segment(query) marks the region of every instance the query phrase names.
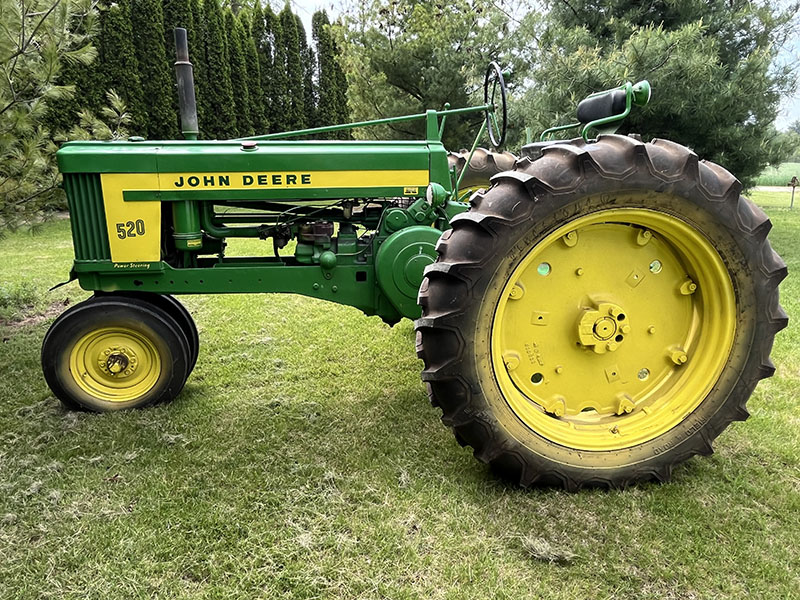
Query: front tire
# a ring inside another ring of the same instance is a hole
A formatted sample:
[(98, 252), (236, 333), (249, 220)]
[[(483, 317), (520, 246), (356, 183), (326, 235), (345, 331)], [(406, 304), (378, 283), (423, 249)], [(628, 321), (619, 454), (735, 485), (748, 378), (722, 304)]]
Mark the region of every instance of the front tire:
[(143, 407), (171, 400), (180, 392), (188, 375), (190, 355), (189, 343), (179, 326), (166, 312), (137, 298), (98, 296), (72, 307), (57, 318), (48, 331), (42, 345), (41, 360), (45, 379), (53, 392), (67, 408), (102, 412)]
[(622, 136), (602, 136), (594, 143), (576, 142), (547, 147), (538, 160), (519, 160), (514, 170), (497, 176), (490, 191), (474, 196), (472, 210), (454, 218), (438, 245), (439, 259), (428, 270), (419, 295), (424, 315), (417, 321), (418, 347), (432, 401), (443, 409), (443, 419), (460, 441), (473, 447), (476, 457), (525, 487), (537, 481), (576, 490), (584, 485), (621, 486), (647, 479), (668, 480), (673, 466), (696, 454), (711, 454), (711, 443), (730, 422), (747, 418), (745, 404), (758, 380), (775, 371), (768, 357), (775, 333), (787, 324), (778, 302), (777, 286), (787, 271), (765, 238), (771, 226), (764, 213), (740, 196), (740, 182), (717, 165), (702, 163), (686, 148), (661, 139), (647, 144)]
[(189, 347), (189, 375), (194, 370), (199, 354), (200, 343), (198, 331), (192, 315), (184, 305), (176, 298), (171, 295), (147, 292), (133, 292), (127, 291), (108, 293), (95, 292), (95, 297), (134, 298), (154, 305), (169, 315), (185, 334)]

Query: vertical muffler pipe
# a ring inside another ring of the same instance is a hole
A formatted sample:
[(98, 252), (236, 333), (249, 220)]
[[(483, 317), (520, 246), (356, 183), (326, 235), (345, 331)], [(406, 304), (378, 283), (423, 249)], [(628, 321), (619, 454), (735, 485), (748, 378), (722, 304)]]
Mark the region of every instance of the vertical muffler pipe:
[[(182, 135), (187, 140), (197, 140), (199, 133), (192, 64), (189, 60), (187, 34), (186, 28), (174, 28), (174, 34), (176, 49), (176, 61), (174, 65), (177, 79), (177, 85)], [(173, 202), (173, 221), (174, 231), (173, 235), (177, 249), (185, 251), (197, 251), (202, 249), (203, 242), (200, 227), (199, 208), (196, 202), (191, 200)]]
[(196, 140), (199, 133), (192, 64), (189, 60), (188, 49), (187, 32), (185, 28), (174, 28), (174, 34), (176, 49), (176, 60), (174, 64), (176, 72), (182, 135), (188, 140)]

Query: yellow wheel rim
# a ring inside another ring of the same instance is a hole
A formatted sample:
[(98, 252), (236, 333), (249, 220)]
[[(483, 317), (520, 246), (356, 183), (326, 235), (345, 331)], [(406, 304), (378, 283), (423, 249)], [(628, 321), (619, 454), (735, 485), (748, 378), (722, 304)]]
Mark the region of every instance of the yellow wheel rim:
[(123, 327), (110, 327), (95, 330), (81, 337), (70, 352), (69, 359), (70, 374), (77, 385), (84, 391), (96, 399), (112, 402), (125, 402), (138, 399), (148, 392), (155, 386), (161, 371), (161, 361), (159, 353), (152, 341), (138, 331)]
[(616, 450), (651, 441), (680, 423), (699, 406), (718, 380), (732, 348), (736, 323), (735, 295), (728, 270), (711, 242), (693, 226), (674, 215), (646, 209), (612, 209), (585, 215), (554, 231), (528, 253), (510, 275), (494, 313), (491, 340), (492, 369), (504, 397), (513, 413), (536, 434), (569, 448), (598, 451)]

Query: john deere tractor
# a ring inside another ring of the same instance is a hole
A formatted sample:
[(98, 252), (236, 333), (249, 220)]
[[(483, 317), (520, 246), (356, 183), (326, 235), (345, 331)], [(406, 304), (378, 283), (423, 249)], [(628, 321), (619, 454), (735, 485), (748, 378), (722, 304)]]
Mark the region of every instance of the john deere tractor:
[[(733, 175), (677, 143), (612, 134), (628, 113), (650, 99), (648, 83), (628, 84), (591, 96), (579, 104), (576, 123), (546, 131), (541, 140), (522, 147), (518, 156), (475, 148), (486, 133), (495, 149), (505, 142), (506, 116), (504, 72), (493, 62), (486, 73), (483, 104), (376, 121), (222, 141), (197, 141), (189, 62), (182, 47), (178, 64), (185, 141), (71, 142), (57, 153), (70, 208), (75, 257), (72, 277), (95, 295), (65, 311), (52, 325), (43, 342), (42, 365), (48, 385), (67, 407), (101, 412), (164, 403), (179, 394), (198, 357), (198, 336), (191, 316), (174, 295), (216, 293), (295, 293), (350, 305), (393, 324), (404, 317), (415, 319), (416, 345), (429, 395), (460, 443), (472, 447), (476, 458), (523, 486), (544, 482), (574, 489), (587, 485), (620, 487), (643, 479), (667, 480), (674, 466), (694, 455), (712, 453), (712, 441), (733, 421), (748, 418), (745, 404), (759, 380), (774, 373), (769, 356), (775, 334), (788, 323), (777, 296), (787, 268), (766, 241), (771, 224), (763, 212), (740, 195), (741, 185)], [(424, 121), (426, 137), (417, 141), (295, 141), (291, 138), (410, 119)], [(449, 154), (440, 141), (448, 116), (486, 113), (471, 150)], [(226, 239), (251, 237), (269, 242), (263, 256), (226, 256)], [(552, 139), (572, 125), (580, 134), (572, 140)]]

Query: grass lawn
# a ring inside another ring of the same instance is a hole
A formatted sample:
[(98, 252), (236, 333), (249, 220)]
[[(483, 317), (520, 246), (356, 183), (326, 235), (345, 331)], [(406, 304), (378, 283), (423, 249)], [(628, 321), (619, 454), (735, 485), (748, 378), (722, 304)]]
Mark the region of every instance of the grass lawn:
[[(623, 492), (592, 490), (571, 494), (549, 488), (523, 491), (497, 480), (456, 442), (427, 401), (414, 352), (413, 325), (408, 319), (392, 328), (353, 309), (295, 296), (198, 296), (185, 299), (199, 326), (202, 347), (198, 365), (179, 398), (170, 405), (120, 414), (96, 415), (63, 411), (46, 386), (39, 369), (39, 347), (46, 328), (65, 303), (87, 297), (74, 283), (49, 293), (46, 289), (66, 278), (72, 256), (68, 221), (49, 222), (38, 236), (18, 232), (0, 240), (0, 330), (0, 598), (474, 598), (619, 599), (800, 598), (800, 418), (797, 403), (800, 375), (800, 279), (793, 275), (782, 285), (782, 302), (792, 320), (778, 338), (773, 354), (777, 376), (760, 384), (750, 402), (751, 420), (733, 424), (717, 441), (713, 457), (692, 460), (675, 470), (673, 483), (641, 485)], [(800, 209), (766, 208), (775, 223), (771, 241), (795, 274), (800, 266)]]

